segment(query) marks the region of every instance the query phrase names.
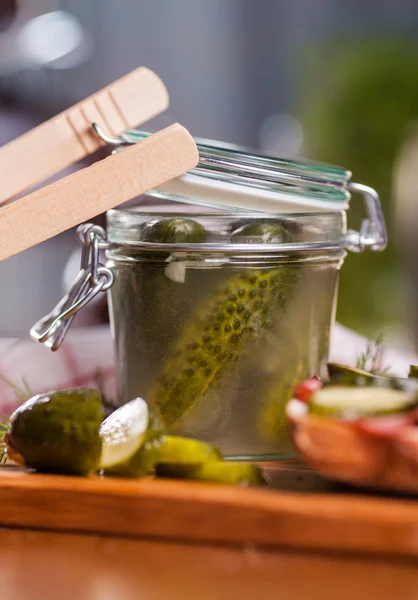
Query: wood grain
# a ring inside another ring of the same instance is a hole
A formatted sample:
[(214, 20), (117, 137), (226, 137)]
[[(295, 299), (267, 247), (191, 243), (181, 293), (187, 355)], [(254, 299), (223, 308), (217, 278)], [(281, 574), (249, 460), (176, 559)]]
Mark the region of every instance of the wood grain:
[(292, 600), (416, 600), (418, 587), (418, 564), (414, 561), (401, 561), (365, 560), (359, 557), (347, 557), (303, 553), (265, 552), (252, 546), (242, 546), (237, 549), (184, 544), (31, 531), (1, 529), (0, 534), (0, 587), (2, 600), (241, 600), (269, 599)]
[(0, 476), (0, 525), (123, 535), (128, 536), (145, 536), (187, 541), (226, 544), (254, 544), (268, 548), (286, 547), (295, 549), (336, 551), (362, 554), (418, 557), (418, 503), (413, 500), (334, 494), (290, 493), (259, 489), (248, 489), (188, 482), (144, 480), (139, 481), (92, 478), (86, 479), (32, 474), (2, 468)]
[(199, 156), (195, 143), (186, 129), (179, 124), (175, 124), (120, 152), (34, 192), (0, 209), (0, 261), (52, 237), (133, 198), (170, 179), (178, 176), (197, 165)]
[(147, 68), (140, 67), (115, 82), (11, 142), (0, 149), (0, 204), (43, 181), (55, 173), (93, 153), (103, 145), (100, 139), (92, 132), (91, 123), (96, 121), (107, 132), (112, 135), (118, 135), (125, 130), (145, 122), (166, 109), (169, 101), (167, 91), (163, 83), (157, 75)]

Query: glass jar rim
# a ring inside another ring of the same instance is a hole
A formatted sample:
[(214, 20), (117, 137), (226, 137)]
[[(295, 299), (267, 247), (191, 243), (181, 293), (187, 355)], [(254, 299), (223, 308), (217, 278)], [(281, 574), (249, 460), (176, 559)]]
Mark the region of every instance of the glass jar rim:
[[(314, 250), (341, 250), (345, 248), (346, 224), (345, 211), (336, 211), (312, 213), (278, 214), (221, 211), (203, 212), (192, 210), (176, 211), (171, 209), (167, 211), (139, 204), (133, 206), (114, 209), (107, 212), (107, 242), (110, 247), (149, 251), (205, 253), (237, 253), (241, 252), (256, 253), (288, 253)], [(158, 220), (169, 220), (174, 218), (193, 219), (203, 226), (207, 235), (206, 240), (201, 242), (175, 243), (147, 241), (146, 229)], [(291, 233), (292, 241), (287, 240), (277, 243), (258, 241), (259, 234), (254, 234), (254, 239), (250, 241), (251, 233), (241, 242), (232, 236), (233, 232), (247, 224), (261, 223), (269, 225), (274, 224), (279, 225)]]

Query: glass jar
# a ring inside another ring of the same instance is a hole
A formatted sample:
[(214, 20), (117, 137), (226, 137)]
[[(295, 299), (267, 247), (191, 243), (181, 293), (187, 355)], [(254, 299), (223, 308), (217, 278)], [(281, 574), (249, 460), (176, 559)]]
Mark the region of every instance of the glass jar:
[[(269, 231), (293, 231), (293, 238), (322, 241), (338, 235), (344, 228), (344, 214), (338, 213), (265, 218), (259, 214), (243, 214), (146, 213), (133, 209), (108, 212), (108, 239), (117, 245), (106, 252), (114, 283), (109, 292), (111, 325), (116, 348), (119, 400), (123, 403), (140, 396), (159, 405), (165, 422), (174, 433), (198, 438), (216, 444), (228, 456), (276, 455), (288, 451), (284, 407), (297, 383), (312, 374), (321, 373), (327, 360), (330, 328), (334, 316), (338, 274), (345, 252), (341, 249), (310, 252), (298, 251), (287, 253), (267, 248), (257, 252), (249, 248), (236, 250), (240, 231), (257, 231), (259, 224), (269, 224)], [(176, 249), (175, 245), (157, 251), (138, 248), (133, 244), (132, 232), (137, 232), (138, 240), (158, 223), (167, 228), (172, 218), (181, 218), (201, 225), (210, 240), (205, 248)]]
[[(349, 183), (350, 173), (337, 167), (285, 161), (204, 144), (200, 144), (201, 161), (196, 170), (147, 194), (172, 203), (168, 214), (143, 205), (113, 210), (107, 214), (107, 241), (101, 228), (84, 226), (79, 234), (88, 250), (78, 285), (62, 305), (33, 329), (32, 334), (52, 346), (59, 344), (76, 311), (99, 289), (109, 289), (109, 314), (116, 352), (119, 403), (124, 403), (138, 396), (158, 406), (169, 431), (215, 443), (226, 458), (267, 460), (291, 453), (284, 410), (297, 383), (314, 374), (324, 375), (328, 356), (330, 333), (335, 314), (339, 271), (347, 250), (384, 249), (386, 234), (378, 197), (369, 187)], [(352, 190), (363, 193), (368, 216), (359, 232), (347, 230), (346, 211)], [(108, 263), (99, 264), (98, 249), (104, 247)], [(142, 132), (130, 136), (145, 137)]]

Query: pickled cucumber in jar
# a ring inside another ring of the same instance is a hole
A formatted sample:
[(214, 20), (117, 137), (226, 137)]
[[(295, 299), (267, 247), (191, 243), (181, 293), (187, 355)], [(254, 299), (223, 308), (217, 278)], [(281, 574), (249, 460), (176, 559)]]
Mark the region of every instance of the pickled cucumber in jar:
[[(164, 366), (152, 394), (152, 399), (159, 407), (162, 416), (167, 426), (172, 428), (179, 424), (195, 406), (202, 405), (207, 397), (233, 373), (235, 365), (243, 359), (251, 342), (259, 337), (270, 324), (278, 307), (283, 308), (291, 291), (295, 275), (292, 269), (281, 268), (279, 269), (248, 269), (233, 274), (203, 300), (182, 329)], [(248, 239), (277, 244), (291, 240), (291, 236), (281, 225), (252, 224), (243, 226), (232, 232), (231, 241), (239, 243), (248, 243)]]

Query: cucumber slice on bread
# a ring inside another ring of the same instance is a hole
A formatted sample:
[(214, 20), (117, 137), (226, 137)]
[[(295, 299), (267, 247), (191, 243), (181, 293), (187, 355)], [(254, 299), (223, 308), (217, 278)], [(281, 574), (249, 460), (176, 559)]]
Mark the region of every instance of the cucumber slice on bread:
[(403, 413), (418, 407), (418, 394), (387, 387), (361, 387), (329, 385), (314, 393), (308, 404), (309, 413), (346, 420), (351, 420)]

